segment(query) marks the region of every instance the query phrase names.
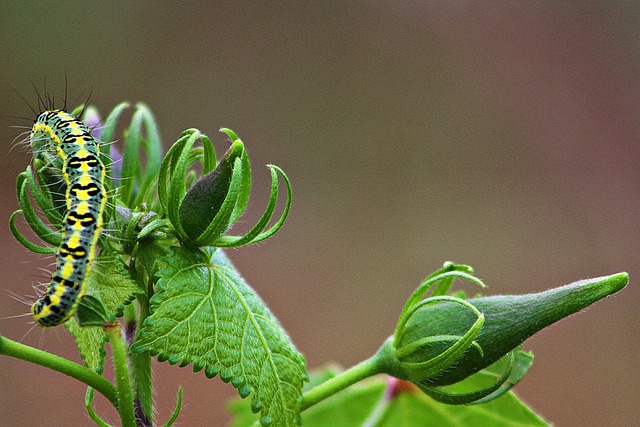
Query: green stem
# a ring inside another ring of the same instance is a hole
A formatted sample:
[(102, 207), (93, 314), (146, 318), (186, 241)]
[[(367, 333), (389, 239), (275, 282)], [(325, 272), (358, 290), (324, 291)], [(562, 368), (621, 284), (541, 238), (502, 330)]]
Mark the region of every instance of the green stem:
[[(152, 359), (146, 351), (142, 353), (130, 353), (129, 358), (132, 370), (132, 384), (135, 394), (135, 398), (141, 412), (140, 416), (146, 421), (147, 425), (153, 425), (153, 401), (152, 378)], [(139, 299), (140, 314), (136, 324), (136, 329), (140, 327), (149, 314), (148, 305), (148, 300), (144, 297)]]
[(323, 383), (312, 389), (303, 395), (303, 400), (301, 404), (301, 412), (342, 390), (364, 379), (381, 373), (383, 365), (380, 354), (378, 353), (370, 358), (361, 362), (342, 373)]
[(136, 420), (134, 412), (133, 399), (129, 376), (126, 352), (125, 346), (121, 331), (120, 325), (117, 323), (103, 328), (108, 337), (111, 344), (114, 366), (119, 403), (118, 407), (123, 427), (136, 427)]
[(114, 385), (103, 377), (91, 370), (79, 364), (56, 355), (13, 341), (0, 335), (0, 355), (4, 355), (27, 361), (56, 371), (71, 377), (80, 381), (95, 389), (108, 399), (117, 409), (119, 406), (118, 394)]

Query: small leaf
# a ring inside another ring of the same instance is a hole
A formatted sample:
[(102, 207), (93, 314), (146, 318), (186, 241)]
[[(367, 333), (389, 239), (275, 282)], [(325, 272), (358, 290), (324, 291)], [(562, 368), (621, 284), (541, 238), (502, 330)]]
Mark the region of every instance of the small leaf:
[(295, 348), (277, 320), (251, 288), (240, 276), (221, 250), (206, 248), (203, 252), (177, 247), (159, 263), (166, 265), (158, 273), (157, 292), (151, 300), (151, 316), (146, 319), (131, 350), (139, 352), (145, 351), (158, 356), (158, 360), (192, 362), (195, 370), (205, 369), (205, 373), (209, 378), (218, 373), (223, 381), (229, 381), (245, 395), (250, 388), (252, 396), (251, 407), (260, 408), (262, 425), (290, 426), (298, 423), (302, 387), (305, 376), (305, 360)]
[(79, 303), (75, 315), (76, 320), (81, 327), (94, 326), (103, 327), (114, 322), (115, 321), (115, 317), (107, 312), (107, 310), (100, 300), (90, 295), (85, 295)]
[(133, 301), (139, 289), (137, 284), (130, 276), (121, 261), (114, 257), (102, 255), (97, 261), (93, 268), (89, 278), (88, 293), (101, 300), (112, 315), (118, 317), (122, 317), (124, 306)]
[(106, 337), (101, 327), (80, 327), (75, 317), (71, 317), (65, 324), (65, 326), (73, 336), (83, 361), (88, 368), (100, 374), (103, 372), (106, 355), (105, 347)]
[[(123, 265), (115, 258), (102, 256), (98, 258), (88, 279), (87, 294), (84, 298), (91, 296), (100, 300), (104, 305), (109, 313), (117, 317), (121, 316), (124, 306), (133, 300), (138, 289), (137, 285), (129, 276)], [(106, 353), (104, 347), (106, 339), (101, 327), (81, 327), (73, 316), (65, 325), (74, 338), (85, 365), (91, 369), (101, 373), (103, 368)]]

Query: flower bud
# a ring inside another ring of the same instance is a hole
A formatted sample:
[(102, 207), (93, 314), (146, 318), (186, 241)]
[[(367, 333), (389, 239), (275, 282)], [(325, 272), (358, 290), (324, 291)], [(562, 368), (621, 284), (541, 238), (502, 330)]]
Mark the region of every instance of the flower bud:
[[(411, 381), (432, 397), (443, 396), (437, 387), (456, 383), (488, 367), (520, 347), (524, 341), (535, 333), (561, 319), (581, 310), (599, 300), (624, 288), (628, 282), (628, 273), (619, 273), (614, 275), (584, 280), (536, 294), (495, 296), (476, 298), (464, 300), (452, 297), (438, 296), (417, 301), (412, 297), (400, 317), (399, 328), (380, 351), (386, 364), (385, 372), (398, 378)], [(442, 400), (448, 403), (476, 403), (498, 388), (499, 384), (486, 393), (478, 392), (465, 395), (474, 397), (457, 401), (447, 394)], [(531, 358), (520, 357), (516, 353), (514, 365), (531, 363)], [(527, 365), (524, 370), (517, 368), (516, 380), (507, 389), (518, 381), (526, 373)], [(510, 373), (506, 373), (500, 381), (507, 381)], [(460, 278), (462, 273), (454, 273)]]
[[(231, 217), (240, 192), (236, 189), (232, 191), (232, 179), (234, 175), (234, 169), (241, 167), (241, 158), (245, 155), (244, 144), (239, 140), (235, 140), (215, 169), (195, 183), (186, 194), (181, 203), (179, 213), (180, 221), (184, 230), (191, 239), (198, 240), (208, 228), (215, 226), (216, 231), (212, 237), (216, 238), (230, 227)], [(220, 212), (224, 205), (226, 212)]]

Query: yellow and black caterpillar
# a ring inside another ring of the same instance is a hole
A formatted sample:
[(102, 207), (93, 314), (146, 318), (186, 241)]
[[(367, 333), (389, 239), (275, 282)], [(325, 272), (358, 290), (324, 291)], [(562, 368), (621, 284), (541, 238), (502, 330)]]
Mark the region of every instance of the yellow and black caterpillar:
[(44, 327), (56, 326), (64, 322), (73, 315), (81, 298), (86, 290), (86, 282), (94, 261), (97, 243), (103, 224), (103, 214), (107, 198), (104, 182), (105, 178), (105, 167), (100, 159), (98, 143), (85, 124), (70, 114), (61, 110), (54, 110), (41, 113), (37, 118), (30, 133), (31, 146), (37, 151), (41, 149), (55, 151), (62, 163), (62, 177), (66, 185), (66, 212), (63, 223), (62, 242), (56, 254), (56, 269), (44, 295), (32, 305), (31, 310), (33, 317), (38, 324)]

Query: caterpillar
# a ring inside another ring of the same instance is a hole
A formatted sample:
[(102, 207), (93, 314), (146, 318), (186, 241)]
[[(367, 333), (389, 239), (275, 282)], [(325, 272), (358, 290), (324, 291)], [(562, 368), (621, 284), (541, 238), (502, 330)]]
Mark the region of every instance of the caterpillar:
[(55, 151), (62, 165), (62, 176), (65, 186), (66, 213), (63, 220), (62, 241), (56, 253), (56, 269), (44, 294), (31, 307), (31, 314), (38, 325), (45, 327), (52, 327), (65, 322), (74, 314), (79, 302), (86, 290), (86, 282), (94, 261), (97, 243), (103, 224), (102, 216), (106, 205), (107, 194), (104, 182), (105, 178), (105, 168), (99, 157), (99, 145), (85, 124), (72, 115), (62, 110), (52, 110), (41, 113), (37, 118), (31, 130), (29, 138), (35, 153), (40, 150)]

